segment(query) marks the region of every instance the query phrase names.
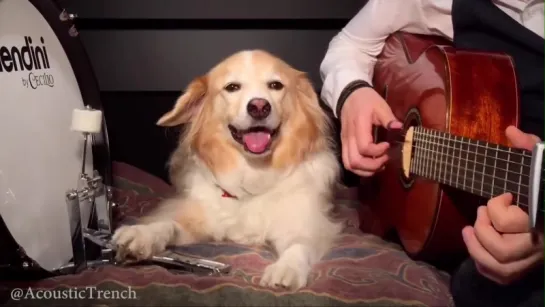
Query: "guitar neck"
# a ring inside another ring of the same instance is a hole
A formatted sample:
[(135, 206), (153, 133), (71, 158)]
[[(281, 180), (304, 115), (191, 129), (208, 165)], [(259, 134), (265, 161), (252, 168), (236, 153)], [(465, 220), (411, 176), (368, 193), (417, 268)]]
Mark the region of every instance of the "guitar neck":
[(421, 127), (415, 127), (412, 136), (412, 145), (410, 167), (410, 173), (444, 184), (463, 191), (488, 198), (498, 196), (507, 192), (512, 193), (514, 203), (527, 208), (530, 202), (529, 195), (532, 184), (531, 174), (535, 167), (541, 174), (537, 189), (542, 192), (543, 173), (543, 166), (541, 162), (536, 166), (532, 166), (532, 151), (518, 149), (457, 136), (448, 133)]

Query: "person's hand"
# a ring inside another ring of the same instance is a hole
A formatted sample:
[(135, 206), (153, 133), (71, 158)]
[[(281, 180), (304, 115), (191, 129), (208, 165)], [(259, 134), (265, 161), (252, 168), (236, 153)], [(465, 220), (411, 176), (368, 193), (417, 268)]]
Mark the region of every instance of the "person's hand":
[(341, 111), (340, 117), (341, 125), (342, 160), (345, 168), (360, 176), (367, 177), (371, 176), (376, 172), (381, 169), (388, 160), (387, 151), (390, 145), (385, 142), (374, 144), (372, 125), (388, 128), (398, 129), (403, 126), (394, 116), (391, 109), (383, 98), (371, 88), (360, 88), (352, 93), (347, 99)]
[[(473, 227), (468, 226), (463, 229), (462, 234), (469, 253), (474, 260), (480, 274), (499, 284), (509, 284), (519, 279), (543, 261), (543, 234), (531, 233), (528, 214), (519, 207), (512, 204), (513, 197), (511, 193), (507, 193), (488, 200), (487, 206), (482, 206), (478, 208), (476, 221)], [(534, 135), (526, 134), (512, 126), (506, 129), (506, 134), (514, 147), (531, 150), (535, 143), (541, 141)]]

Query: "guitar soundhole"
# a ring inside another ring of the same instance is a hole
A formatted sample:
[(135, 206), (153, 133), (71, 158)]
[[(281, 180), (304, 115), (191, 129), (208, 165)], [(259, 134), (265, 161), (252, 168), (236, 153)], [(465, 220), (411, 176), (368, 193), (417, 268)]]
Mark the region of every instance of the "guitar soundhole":
[[(403, 133), (405, 134), (409, 127), (414, 127), (422, 125), (421, 117), (418, 108), (413, 108), (408, 111), (403, 123)], [(410, 189), (414, 182), (414, 177), (410, 174), (408, 178), (404, 174), (401, 167), (399, 170), (399, 176), (400, 182), (405, 189)]]

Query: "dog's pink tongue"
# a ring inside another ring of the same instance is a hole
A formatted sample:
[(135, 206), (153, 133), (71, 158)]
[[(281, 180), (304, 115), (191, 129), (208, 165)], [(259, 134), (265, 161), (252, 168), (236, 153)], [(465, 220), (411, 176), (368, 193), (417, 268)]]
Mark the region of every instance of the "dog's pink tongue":
[(270, 133), (264, 132), (251, 132), (243, 135), (243, 141), (249, 151), (253, 153), (260, 153), (264, 152), (269, 144), (271, 136)]

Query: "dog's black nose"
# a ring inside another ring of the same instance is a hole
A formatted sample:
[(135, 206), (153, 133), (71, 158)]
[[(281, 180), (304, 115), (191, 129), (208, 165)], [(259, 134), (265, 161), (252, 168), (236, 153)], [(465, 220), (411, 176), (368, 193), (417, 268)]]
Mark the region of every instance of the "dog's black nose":
[(266, 118), (270, 114), (271, 110), (271, 106), (269, 102), (265, 99), (259, 98), (253, 98), (255, 99), (251, 99), (247, 106), (247, 111), (249, 115), (253, 118), (257, 120), (261, 120)]

